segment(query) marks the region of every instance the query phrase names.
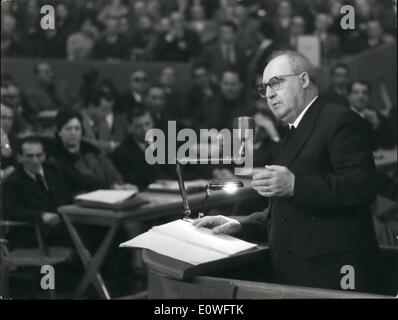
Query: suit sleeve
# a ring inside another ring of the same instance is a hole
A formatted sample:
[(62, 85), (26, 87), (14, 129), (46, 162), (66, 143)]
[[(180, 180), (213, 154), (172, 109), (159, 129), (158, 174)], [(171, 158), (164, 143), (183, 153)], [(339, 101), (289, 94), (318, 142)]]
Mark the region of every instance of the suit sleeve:
[(123, 152), (119, 150), (116, 150), (113, 154), (112, 160), (116, 167), (122, 175), (124, 179), (125, 182), (134, 184), (138, 183), (137, 178), (127, 155)]
[(248, 216), (244, 216), (230, 217), (237, 220), (241, 223), (242, 229), (238, 236), (243, 239), (248, 241), (261, 242), (267, 242), (267, 223), (269, 212), (268, 208), (263, 211), (253, 213)]
[(6, 220), (16, 221), (29, 222), (33, 223), (41, 221), (41, 214), (44, 211), (28, 208), (25, 204), (21, 194), (21, 187), (18, 183), (13, 180), (8, 179), (4, 184), (2, 193), (3, 201), (4, 215)]
[(115, 167), (108, 157), (105, 155), (101, 155), (102, 159), (102, 163), (104, 164), (104, 169), (107, 170), (110, 182), (111, 185), (116, 184), (123, 184), (124, 182), (122, 175), (119, 172)]
[(375, 185), (375, 166), (373, 156), (369, 142), (369, 133), (362, 121), (356, 114), (347, 110), (338, 120), (335, 129), (330, 130), (327, 140), (327, 150), (333, 173), (327, 174), (301, 175), (297, 174), (295, 178), (294, 195), (293, 200), (296, 207), (299, 209), (311, 210), (317, 212), (326, 212), (337, 209), (348, 209), (351, 207), (366, 206), (373, 200), (376, 194)]

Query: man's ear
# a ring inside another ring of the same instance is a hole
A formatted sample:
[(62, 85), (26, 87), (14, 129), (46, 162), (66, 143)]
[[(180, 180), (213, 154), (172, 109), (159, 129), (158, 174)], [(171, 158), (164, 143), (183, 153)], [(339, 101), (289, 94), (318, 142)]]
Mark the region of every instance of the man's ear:
[(307, 72), (303, 72), (301, 76), (300, 75), (302, 86), (302, 87), (306, 89), (306, 87), (307, 89), (310, 83), (310, 79), (309, 76)]

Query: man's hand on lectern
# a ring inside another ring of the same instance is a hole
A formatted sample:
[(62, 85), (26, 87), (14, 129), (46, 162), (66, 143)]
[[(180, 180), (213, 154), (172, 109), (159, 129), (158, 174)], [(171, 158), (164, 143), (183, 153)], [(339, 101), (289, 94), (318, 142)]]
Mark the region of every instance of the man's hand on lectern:
[(215, 234), (225, 234), (232, 235), (238, 233), (242, 228), (241, 224), (237, 220), (221, 215), (215, 216), (207, 216), (193, 221), (193, 225), (197, 227), (205, 227), (210, 229)]

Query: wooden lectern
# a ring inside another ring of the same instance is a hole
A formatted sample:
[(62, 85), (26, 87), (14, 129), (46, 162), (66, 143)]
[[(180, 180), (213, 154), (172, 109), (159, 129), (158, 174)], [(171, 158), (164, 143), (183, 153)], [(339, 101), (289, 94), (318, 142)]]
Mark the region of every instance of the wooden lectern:
[[(272, 283), (272, 279), (267, 279), (267, 272), (268, 248), (260, 245), (257, 249), (216, 261), (194, 266), (184, 262), (176, 260), (149, 250), (143, 250), (143, 259), (148, 271), (148, 291), (149, 299), (321, 299), (326, 298), (330, 299), (349, 298), (391, 298), (395, 296), (394, 289), (389, 289), (381, 295), (362, 293), (283, 285)], [(381, 248), (383, 263), (389, 263), (388, 268), (398, 267), (398, 248)], [(383, 273), (385, 282), (392, 283), (392, 286), (398, 286), (397, 276), (393, 272)], [(257, 268), (262, 265), (262, 270)]]

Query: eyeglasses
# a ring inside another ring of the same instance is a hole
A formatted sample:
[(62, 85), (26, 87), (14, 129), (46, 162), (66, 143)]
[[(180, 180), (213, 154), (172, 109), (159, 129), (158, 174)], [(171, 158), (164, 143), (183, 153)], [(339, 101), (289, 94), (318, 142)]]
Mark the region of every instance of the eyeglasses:
[(262, 84), (258, 86), (258, 92), (261, 97), (266, 98), (267, 86), (268, 86), (272, 89), (277, 91), (283, 89), (285, 85), (285, 78), (287, 77), (300, 75), (303, 73), (295, 73), (293, 74), (288, 74), (284, 75), (276, 76), (270, 79), (268, 83)]

